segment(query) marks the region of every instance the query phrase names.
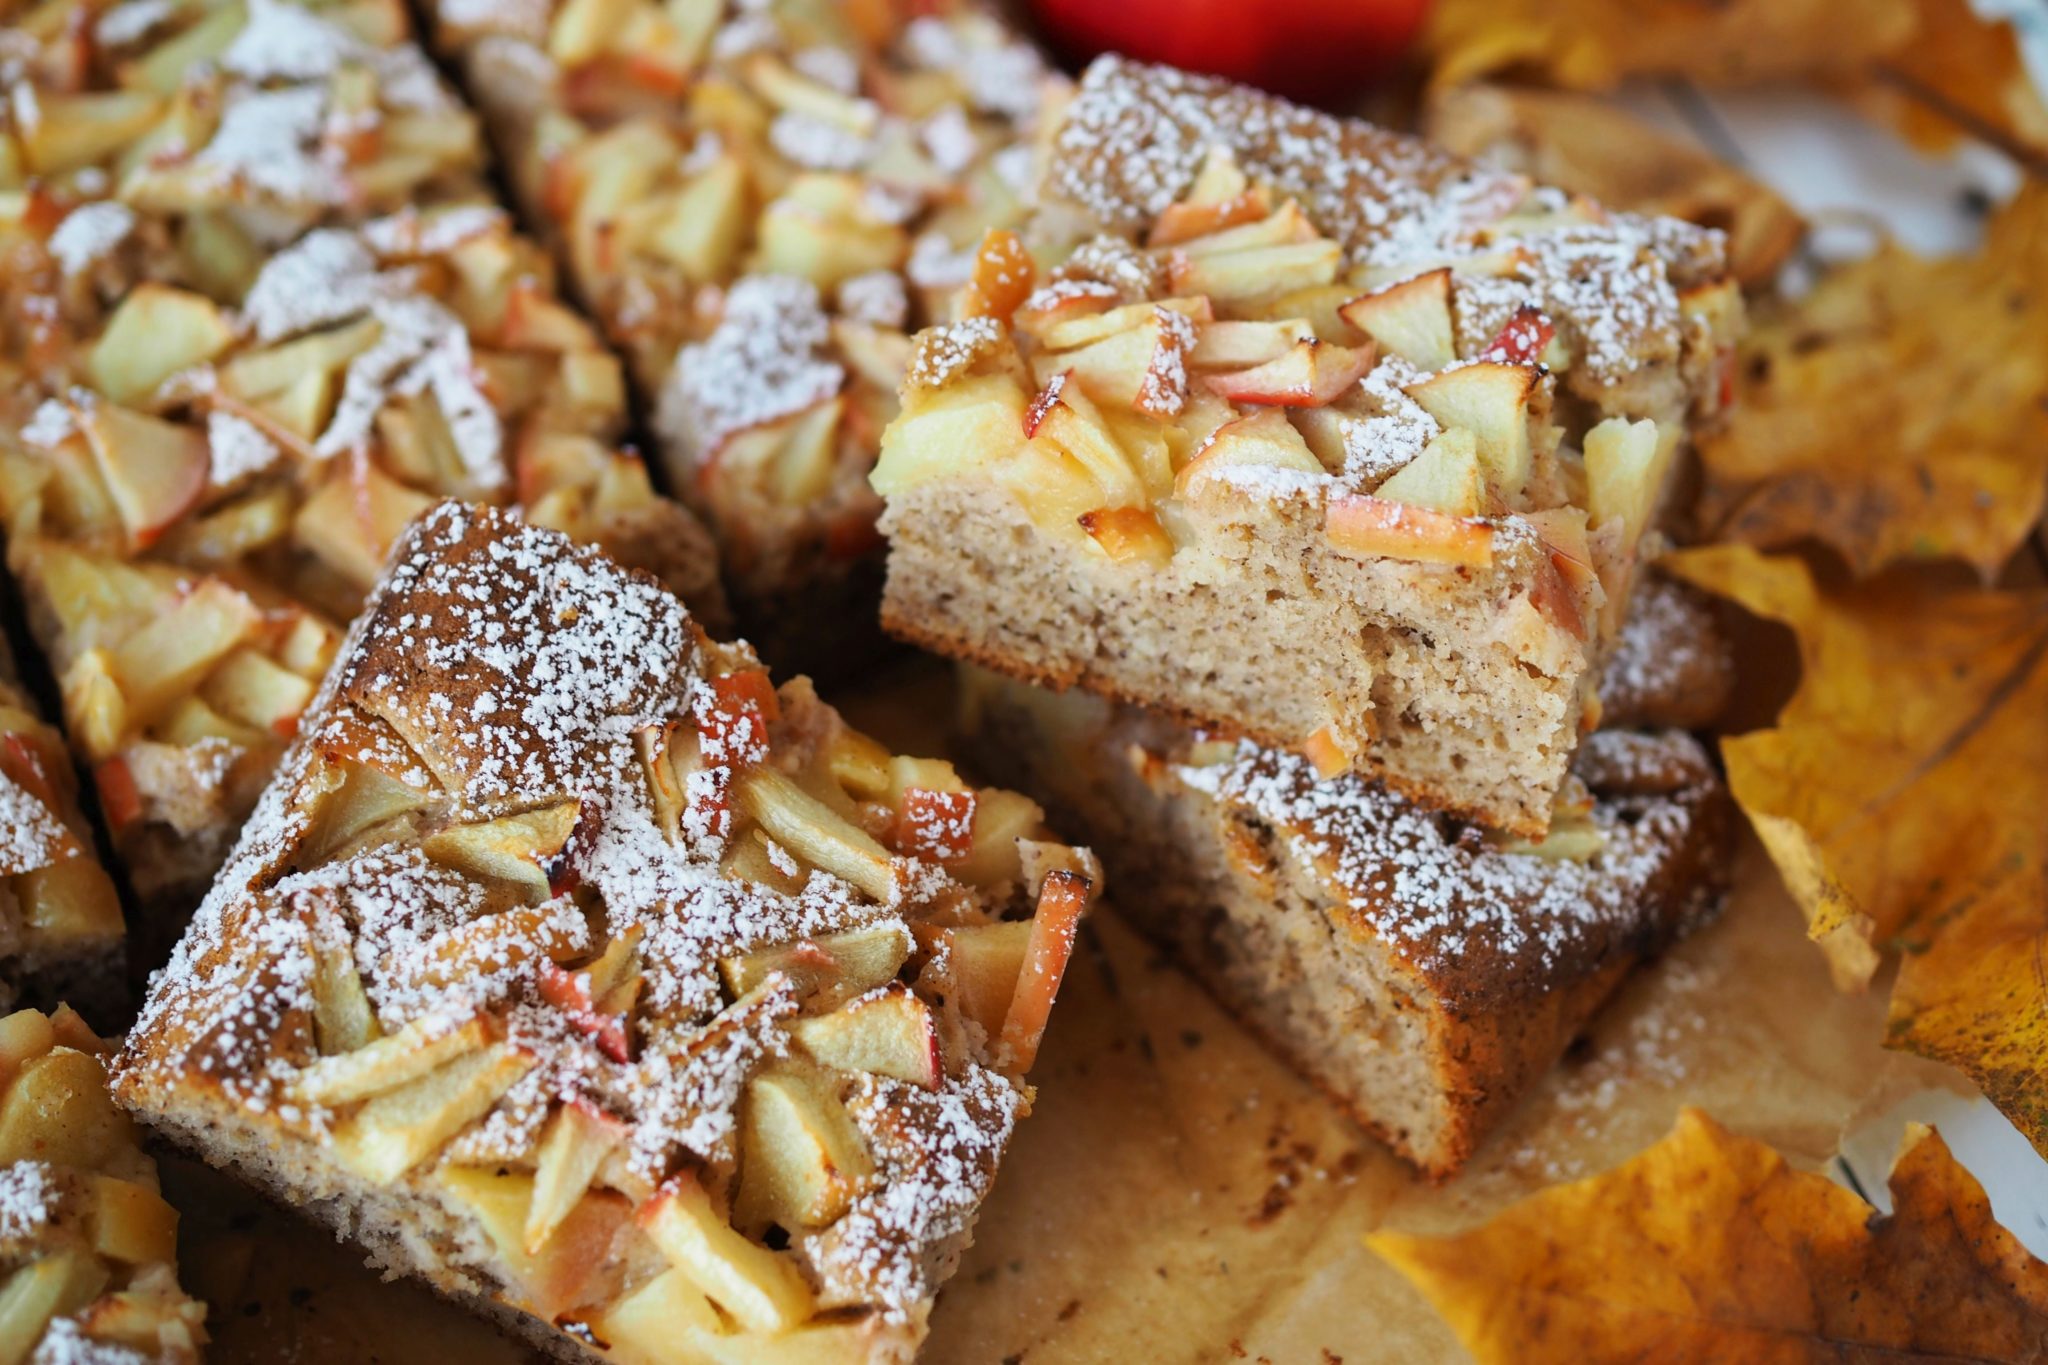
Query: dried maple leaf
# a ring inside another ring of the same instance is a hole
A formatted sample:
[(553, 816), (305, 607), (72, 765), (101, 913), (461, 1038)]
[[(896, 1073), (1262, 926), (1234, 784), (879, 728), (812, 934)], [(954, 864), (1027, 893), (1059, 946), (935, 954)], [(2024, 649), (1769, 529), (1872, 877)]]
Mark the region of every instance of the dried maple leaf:
[(1665, 134), (1602, 97), (1499, 85), (1469, 85), (1437, 92), (1426, 110), (1425, 131), (1431, 140), (1456, 153), (1500, 164), (1623, 210), (1677, 217), (1727, 232), (1732, 273), (1747, 286), (1768, 284), (1805, 234), (1800, 216), (1774, 191), (1690, 143)]
[(1913, 0), (1437, 0), (1421, 38), (1435, 85), (1451, 85), (1506, 72), (1573, 89), (1609, 89), (1630, 76), (1681, 76), (1719, 85), (1859, 72), (1880, 55), (1894, 52), (1913, 36), (1917, 20)]
[(2048, 204), (2048, 188), (2034, 183), (1992, 220), (1983, 249), (1972, 256), (1925, 261), (1896, 246), (1830, 275), (1802, 300), (1759, 314), (1743, 347), (1737, 405), (1723, 429), (1704, 435), (1699, 448), (1710, 477), (1701, 516), (1721, 537), (1772, 547), (1811, 537), (1835, 547), (1861, 575), (1902, 559), (1960, 557), (1989, 578), (2040, 517), (2048, 474)]
[(1914, 40), (1883, 59), (1870, 74), (1844, 83), (1843, 92), (1870, 116), (1891, 122), (1916, 143), (1941, 151), (1954, 144), (1962, 133), (1976, 136), (2003, 148), (2041, 173), (2048, 172), (2048, 103), (2030, 77), (2012, 22), (1981, 17), (1967, 0), (1915, 0), (1921, 17)]
[(2048, 635), (2048, 591), (1956, 590), (1896, 572), (1840, 592), (1824, 593), (1803, 561), (1728, 545), (1682, 551), (1662, 562), (1669, 571), (1792, 628), (1800, 645), (1804, 676), (1774, 727), (1723, 741), (1730, 787), (1808, 918), (1809, 932), (1829, 955), (1840, 985), (1867, 983), (1887, 946), (1906, 950), (1890, 1006), (1889, 1045), (1948, 1062), (1967, 1073), (2044, 1152), (2048, 1147), (2048, 977), (2040, 966), (2048, 941)]
[(1931, 1129), (1912, 1127), (1891, 1178), (1895, 1211), (1887, 1217), (1823, 1176), (1794, 1170), (1770, 1146), (1729, 1133), (1697, 1110), (1685, 1110), (1667, 1138), (1608, 1173), (1532, 1195), (1474, 1231), (1442, 1239), (1379, 1232), (1367, 1240), (1425, 1293), (1481, 1365), (1616, 1362), (1924, 1360), (2035, 1362), (2048, 1358), (2048, 1269), (1995, 1222), (1982, 1191)]

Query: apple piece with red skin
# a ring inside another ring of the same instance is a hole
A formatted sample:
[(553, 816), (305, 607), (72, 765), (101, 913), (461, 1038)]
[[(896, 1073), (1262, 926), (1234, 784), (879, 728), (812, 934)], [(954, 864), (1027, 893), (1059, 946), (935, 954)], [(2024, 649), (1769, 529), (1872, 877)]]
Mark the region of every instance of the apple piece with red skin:
[(1155, 221), (1147, 238), (1147, 246), (1154, 248), (1171, 246), (1271, 216), (1273, 207), (1270, 195), (1263, 186), (1250, 186), (1226, 200), (1210, 203), (1177, 202), (1168, 206)]
[(802, 1017), (790, 1022), (789, 1031), (804, 1052), (823, 1065), (850, 1070), (864, 1070), (928, 1089), (936, 1089), (945, 1071), (935, 1021), (929, 1006), (898, 982), (865, 995), (828, 1014)]
[(708, 684), (712, 697), (711, 705), (697, 716), (699, 735), (728, 755), (740, 752), (767, 752), (769, 725), (781, 717), (779, 697), (766, 670), (748, 669), (714, 677)]
[(1092, 890), (1090, 879), (1070, 870), (1057, 869), (1047, 874), (1041, 886), (1030, 937), (996, 1045), (998, 1059), (1010, 1069), (1026, 1073), (1034, 1062)]
[(537, 1253), (527, 1251), (524, 1243), (535, 1195), (536, 1179), (524, 1173), (488, 1168), (445, 1165), (433, 1175), (449, 1200), (459, 1203), (480, 1225), (510, 1272), (512, 1297), (531, 1312), (549, 1319), (586, 1301), (590, 1284), (611, 1261), (613, 1244), (633, 1213), (627, 1200), (616, 1194), (600, 1191), (576, 1202)]
[(144, 804), (131, 767), (122, 756), (117, 755), (98, 764), (92, 771), (102, 810), (113, 832), (117, 835), (142, 818)]
[(893, 848), (906, 855), (949, 865), (966, 858), (973, 849), (973, 824), (977, 802), (974, 791), (940, 790), (913, 785), (905, 790), (888, 840)]
[(576, 1029), (591, 1038), (603, 1054), (612, 1060), (623, 1064), (630, 1061), (632, 1052), (630, 1032), (624, 1015), (600, 1010), (592, 997), (590, 974), (586, 971), (570, 971), (551, 961), (543, 961), (538, 968), (537, 989), (543, 1000), (562, 1012)]
[(769, 755), (769, 725), (780, 717), (779, 699), (766, 672), (755, 668), (721, 676), (709, 680), (710, 703), (694, 712), (698, 751), (716, 780), (691, 784), (687, 805), (693, 820), (714, 831), (724, 832), (730, 828), (733, 782)]
[(1356, 93), (1362, 82), (1394, 65), (1418, 34), (1429, 0), (1304, 0), (1288, 5), (1247, 5), (1238, 0), (1129, 0), (1109, 6), (1092, 0), (1035, 0), (1030, 8), (1054, 47), (1077, 66), (1101, 52), (1114, 51), (1137, 59), (1212, 74), (1310, 101)]
[(1524, 304), (1516, 312), (1481, 352), (1483, 358), (1511, 364), (1539, 364), (1556, 335), (1555, 324), (1535, 306)]
[(1360, 558), (1386, 558), (1484, 568), (1492, 563), (1493, 528), (1485, 521), (1355, 493), (1332, 498), (1325, 508), (1325, 538), (1333, 550), (1342, 555)]
[(99, 400), (74, 405), (73, 410), (109, 496), (134, 547), (145, 548), (201, 501), (207, 485), (211, 462), (206, 438), (200, 431)]
[(427, 837), (420, 846), (427, 857), (479, 879), (505, 881), (521, 888), (530, 904), (542, 903), (573, 885), (573, 861), (569, 852), (575, 834), (584, 821), (587, 803), (572, 799), (482, 822), (454, 825)]
[(1299, 342), (1314, 337), (1313, 329), (1305, 320), (1293, 319), (1266, 321), (1224, 319), (1201, 327), (1186, 361), (1191, 367), (1201, 369), (1240, 368), (1262, 365), (1286, 356)]
[(1034, 927), (1030, 919), (977, 925), (955, 926), (934, 931), (937, 941), (945, 945), (953, 981), (949, 990), (964, 1015), (979, 1024), (991, 1041), (1000, 1036), (1029, 949)]
[(1344, 347), (1305, 337), (1281, 356), (1251, 368), (1212, 375), (1205, 381), (1214, 392), (1235, 402), (1297, 407), (1323, 407), (1347, 392), (1369, 373), (1376, 359), (1374, 346)]
[(1540, 575), (1529, 596), (1547, 617), (1581, 641), (1587, 639), (1586, 607), (1599, 605), (1605, 590), (1595, 591), (1600, 581), (1590, 546), (1586, 513), (1580, 508), (1563, 507), (1525, 514), (1524, 519), (1536, 530), (1548, 549), (1550, 574)]
[(892, 921), (722, 959), (719, 967), (728, 989), (737, 997), (753, 991), (777, 971), (788, 976), (801, 996), (815, 998), (832, 1008), (894, 980), (909, 956), (912, 938), (902, 923)]

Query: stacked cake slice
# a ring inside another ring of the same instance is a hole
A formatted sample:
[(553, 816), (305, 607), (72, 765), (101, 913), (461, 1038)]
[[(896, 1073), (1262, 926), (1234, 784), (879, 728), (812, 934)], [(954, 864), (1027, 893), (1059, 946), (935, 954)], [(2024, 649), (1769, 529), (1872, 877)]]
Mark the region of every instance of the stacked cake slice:
[(883, 620), (902, 636), (1026, 679), (1087, 688), (1310, 755), (1323, 772), (1365, 771), (1419, 801), (1540, 837), (1594, 706), (1598, 673), (1658, 524), (1691, 418), (1717, 409), (1741, 303), (1713, 234), (1672, 222), (1631, 219), (1435, 153), (1415, 142), (1200, 78), (1104, 59), (1091, 69), (1058, 130), (1030, 246), (1051, 272), (1022, 267), (969, 290), (967, 319), (923, 333), (875, 476), (891, 546)]
[[(995, 671), (969, 679), (970, 710), (989, 760), (1102, 841), (1138, 924), (1171, 948), (1237, 1013), (1425, 1170), (1452, 1172), (1629, 969), (1717, 903), (1727, 827), (1719, 780), (1703, 750), (1680, 733), (1603, 730), (1600, 678), (1626, 628), (1643, 564), (1657, 552), (1689, 427), (1718, 413), (1742, 307), (1716, 235), (1675, 222), (1635, 219), (1445, 156), (1411, 140), (1210, 80), (1106, 58), (1092, 66), (1056, 128), (1037, 209), (1018, 240), (990, 243), (951, 323), (922, 333), (875, 475), (890, 544), (883, 622), (899, 635)], [(1697, 723), (1714, 705), (1707, 688), (1673, 714), (1640, 703), (1717, 652), (1707, 617), (1660, 592), (1655, 646), (1621, 662), (1611, 725)], [(1026, 684), (1101, 693), (1055, 698)]]
[(1143, 711), (1079, 693), (1057, 695), (977, 669), (965, 675), (964, 724), (979, 762), (1003, 779), (1035, 792), (1099, 843), (1116, 886), (1146, 888), (1120, 907), (1281, 1054), (1411, 1162), (1437, 1177), (1454, 1173), (1534, 1081), (1551, 1066), (1630, 969), (1712, 914), (1726, 885), (1732, 809), (1704, 748), (1677, 727), (1711, 717), (1727, 694), (1727, 668), (1709, 615), (1670, 586), (1653, 583), (1620, 640), (1603, 696), (1618, 724), (1588, 737), (1575, 758), (1571, 802), (1539, 845), (1444, 817), (1352, 774), (1324, 780), (1296, 754), (1195, 734)]
[(987, 229), (1017, 223), (1035, 170), (1027, 140), (1062, 87), (1031, 47), (977, 4), (952, 1), (916, 6), (773, 3), (730, 6), (715, 0), (550, 0), (514, 6), (436, 0), (437, 38), (467, 76), (532, 220), (544, 225), (577, 288), (625, 356), (654, 416), (671, 486), (704, 514), (717, 536), (747, 634), (771, 656), (843, 666), (850, 633), (870, 633), (878, 577), (877, 500), (866, 482), (909, 355), (908, 329), (943, 319)]
[(1031, 1093), (1024, 1081), (1097, 873), (1087, 852), (1039, 839), (1041, 811), (1022, 796), (969, 786), (945, 763), (894, 756), (844, 724), (800, 678), (775, 687), (746, 648), (714, 645), (656, 581), (496, 511), (446, 503), (409, 531), (217, 884), (153, 991), (117, 1065), (117, 1092), (147, 1123), (361, 1241), (377, 1263), (476, 1304), (560, 1358), (651, 1362), (909, 1359)]
[(407, 35), (403, 6), (381, 0), (330, 6), (238, 0), (190, 5), (37, 5), (0, 37), (15, 98), (0, 132), (0, 379), (0, 498), (9, 560), (63, 693), (66, 733), (94, 775), (116, 847), (143, 901), (174, 922), (205, 890), (402, 526), (442, 495), (508, 505), (658, 573), (715, 623), (720, 602), (711, 542), (687, 510), (656, 496), (637, 457), (617, 445), (627, 423), (622, 367), (554, 290), (548, 256), (488, 203), (476, 126)]

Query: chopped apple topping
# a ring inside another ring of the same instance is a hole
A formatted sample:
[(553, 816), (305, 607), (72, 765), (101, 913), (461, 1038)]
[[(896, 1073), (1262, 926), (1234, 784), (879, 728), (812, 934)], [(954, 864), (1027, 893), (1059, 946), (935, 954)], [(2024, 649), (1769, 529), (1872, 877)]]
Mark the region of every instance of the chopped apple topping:
[(1339, 311), (1343, 319), (1374, 339), (1385, 352), (1399, 356), (1424, 371), (1437, 371), (1451, 364), (1456, 356), (1451, 304), (1451, 270), (1442, 267), (1387, 286), (1344, 304)]
[(349, 1052), (324, 1057), (302, 1072), (293, 1088), (297, 1097), (310, 1103), (336, 1106), (370, 1098), (409, 1083), (455, 1059), (485, 1046), (490, 1040), (489, 1030), (483, 1019), (472, 1019), (453, 1029), (424, 1018), (413, 1021), (395, 1033), (386, 1035)]
[(1028, 1071), (1034, 1061), (1092, 889), (1088, 879), (1074, 872), (1059, 869), (1048, 874), (1042, 884), (1027, 946), (997, 1044), (1011, 1067), (1020, 1072)]
[(744, 1237), (727, 1223), (697, 1179), (687, 1173), (673, 1177), (639, 1213), (640, 1226), (671, 1263), (690, 1277), (706, 1295), (748, 1329), (761, 1332), (787, 1332), (810, 1315), (814, 1297), (792, 1260)]
[(838, 1220), (872, 1177), (874, 1168), (860, 1135), (826, 1074), (800, 1067), (784, 1066), (763, 1073), (752, 1082), (742, 1103), (742, 1173), (734, 1210), (736, 1222), (747, 1227), (816, 1228)]
[(537, 1158), (532, 1197), (522, 1231), (523, 1245), (529, 1255), (537, 1255), (587, 1191), (606, 1158), (624, 1139), (623, 1126), (587, 1102), (572, 1100), (557, 1109), (543, 1136)]
[(1332, 548), (1343, 554), (1361, 558), (1391, 558), (1480, 568), (1492, 562), (1493, 528), (1484, 521), (1365, 495), (1348, 495), (1331, 499), (1325, 510), (1325, 535)]
[(1354, 387), (1372, 368), (1375, 353), (1371, 347), (1341, 347), (1310, 338), (1297, 341), (1285, 354), (1252, 368), (1213, 375), (1206, 380), (1211, 389), (1232, 401), (1298, 407), (1322, 407)]
[(792, 1036), (807, 1054), (822, 1064), (843, 1069), (869, 1071), (929, 1089), (938, 1086), (944, 1069), (932, 1010), (906, 987), (887, 985), (829, 1013), (798, 1018), (789, 1025)]
[(371, 1098), (336, 1130), (334, 1138), (337, 1157), (353, 1171), (376, 1184), (388, 1184), (432, 1156), (459, 1132), (484, 1114), (533, 1064), (533, 1060), (500, 1042), (465, 1054), (411, 1082)]
[(1078, 523), (1113, 562), (1139, 562), (1157, 566), (1169, 562), (1174, 550), (1173, 542), (1153, 512), (1147, 508), (1120, 507), (1099, 509), (1082, 514)]

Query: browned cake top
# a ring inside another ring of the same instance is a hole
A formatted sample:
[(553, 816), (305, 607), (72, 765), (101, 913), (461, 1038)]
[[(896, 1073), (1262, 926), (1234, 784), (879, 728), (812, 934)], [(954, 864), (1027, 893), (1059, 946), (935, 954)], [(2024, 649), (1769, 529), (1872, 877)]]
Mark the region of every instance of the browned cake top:
[(1430, 982), (1454, 1010), (1511, 994), (1522, 995), (1595, 968), (1613, 955), (1663, 938), (1692, 910), (1711, 904), (1711, 877), (1691, 907), (1666, 904), (1664, 893), (1679, 875), (1679, 858), (1706, 838), (1718, 784), (1705, 750), (1684, 733), (1643, 734), (1603, 730), (1585, 739), (1576, 769), (1587, 790), (1575, 820), (1558, 820), (1540, 850), (1493, 841), (1483, 831), (1427, 810), (1352, 775), (1323, 781), (1307, 759), (1241, 744), (1219, 763), (1175, 769), (1187, 785), (1291, 836), (1361, 932), (1377, 936)]
[(1677, 221), (1611, 213), (1511, 174), (1489, 170), (1360, 120), (1341, 119), (1221, 80), (1106, 56), (1091, 65), (1064, 117), (1044, 183), (1044, 200), (1079, 208), (1101, 228), (1123, 235), (1141, 234), (1188, 190), (1213, 150), (1227, 150), (1248, 177), (1298, 201), (1316, 228), (1342, 245), (1351, 268), (1376, 284), (1463, 260), (1515, 256), (1516, 265), (1458, 272), (1459, 333), (1470, 333), (1482, 347), (1523, 305), (1534, 305), (1576, 340), (1588, 371), (1608, 382), (1677, 351), (1680, 326), (1679, 291), (1726, 277), (1725, 247), (1720, 234)]
[[(383, 1037), (441, 1038), (478, 1025), (518, 1073), (484, 1115), (446, 1145), (445, 1160), (458, 1166), (521, 1162), (564, 1100), (595, 1107), (617, 1126), (624, 1169), (614, 1187), (642, 1199), (679, 1169), (732, 1170), (741, 1097), (761, 1069), (798, 1055), (791, 1031), (820, 1017), (815, 965), (825, 936), (875, 929), (911, 945), (911, 926), (986, 924), (1021, 892), (1018, 871), (971, 882), (939, 856), (891, 851), (831, 811), (810, 816), (841, 853), (823, 854), (777, 820), (755, 778), (801, 783), (820, 772), (843, 725), (798, 680), (774, 697), (750, 655), (706, 642), (678, 602), (650, 579), (495, 511), (446, 503), (417, 525), (370, 604), (222, 877), (151, 993), (127, 1060), (146, 1083), (208, 1090), (303, 1137), (349, 1146), (347, 1105), (306, 1100), (307, 1068), (325, 1065), (323, 980), (339, 963), (356, 975)], [(867, 1304), (904, 1314), (929, 1290), (924, 1256), (972, 1216), (1027, 1095), (1021, 1081), (990, 1066), (994, 1046), (968, 1037), (918, 1083), (858, 1068), (843, 1077), (841, 1101), (865, 1139), (876, 1170), (840, 1213), (793, 1233), (824, 1304)], [(405, 823), (401, 838), (353, 834), (339, 845), (322, 794), (367, 772)], [(621, 955), (633, 963), (634, 994), (616, 1019), (563, 1003)], [(656, 745), (699, 746), (675, 800), (665, 805), (648, 766)], [(922, 1011), (890, 971), (847, 1005)], [(758, 837), (772, 868), (740, 876), (732, 860)], [(793, 945), (786, 971), (746, 967), (747, 955)], [(928, 811), (907, 838), (939, 834)]]

